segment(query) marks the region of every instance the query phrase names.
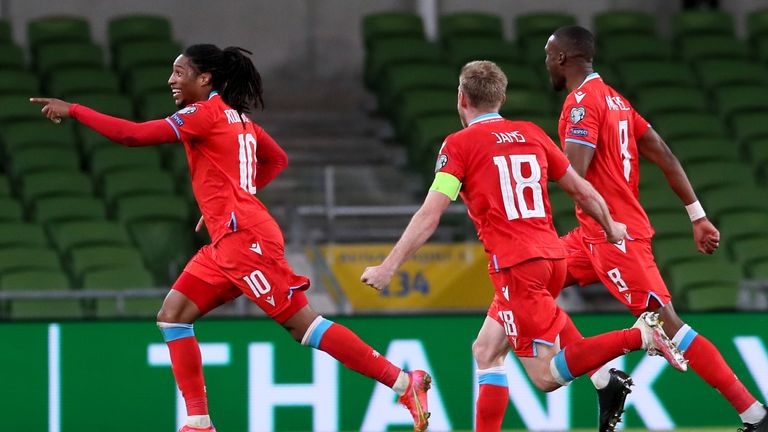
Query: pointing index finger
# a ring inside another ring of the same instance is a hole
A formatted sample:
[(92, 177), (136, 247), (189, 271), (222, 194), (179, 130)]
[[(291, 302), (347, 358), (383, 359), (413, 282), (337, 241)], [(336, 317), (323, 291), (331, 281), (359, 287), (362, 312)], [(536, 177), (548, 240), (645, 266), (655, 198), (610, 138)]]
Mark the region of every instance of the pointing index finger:
[(46, 104), (51, 102), (53, 100), (50, 98), (33, 98), (35, 97), (31, 98), (28, 100), (32, 103), (35, 103)]

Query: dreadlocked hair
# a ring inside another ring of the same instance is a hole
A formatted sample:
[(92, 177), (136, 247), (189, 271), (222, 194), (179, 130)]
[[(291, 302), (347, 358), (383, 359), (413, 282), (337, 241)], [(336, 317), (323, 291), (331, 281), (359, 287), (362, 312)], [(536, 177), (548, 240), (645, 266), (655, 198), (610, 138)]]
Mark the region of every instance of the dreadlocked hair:
[(199, 73), (210, 73), (212, 89), (217, 90), (226, 104), (241, 113), (248, 113), (252, 105), (257, 109), (264, 109), (262, 81), (259, 73), (248, 55), (253, 53), (240, 47), (229, 47), (222, 49), (212, 44), (198, 44), (190, 46), (184, 51), (184, 55), (189, 58), (193, 67)]

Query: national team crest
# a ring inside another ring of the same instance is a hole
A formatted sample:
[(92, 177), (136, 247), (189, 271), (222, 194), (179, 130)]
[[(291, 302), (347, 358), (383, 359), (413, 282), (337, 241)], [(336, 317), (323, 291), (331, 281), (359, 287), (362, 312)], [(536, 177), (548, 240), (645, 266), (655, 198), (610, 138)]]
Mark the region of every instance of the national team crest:
[(571, 109), (569, 116), (571, 121), (574, 125), (581, 121), (586, 115), (586, 108), (582, 106), (578, 106)]

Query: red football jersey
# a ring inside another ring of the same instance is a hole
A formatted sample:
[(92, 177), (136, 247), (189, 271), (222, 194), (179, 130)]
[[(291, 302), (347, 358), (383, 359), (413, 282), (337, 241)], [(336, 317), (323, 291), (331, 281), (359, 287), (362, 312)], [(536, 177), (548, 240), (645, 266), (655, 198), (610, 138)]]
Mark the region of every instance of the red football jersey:
[(277, 146), (273, 139), (260, 127), (227, 105), (216, 92), (212, 92), (208, 100), (189, 105), (166, 119), (184, 145), (190, 169), (193, 192), (213, 242), (217, 241), (226, 234), (272, 219), (265, 206), (253, 195), (256, 191), (257, 147)]
[[(638, 199), (638, 187), (639, 179), (637, 138), (643, 135), (650, 127), (647, 121), (639, 115), (625, 98), (604, 82), (596, 72), (586, 76), (585, 81), (566, 98), (559, 121), (559, 136), (564, 149), (567, 142), (594, 148), (594, 155), (585, 177), (604, 198), (614, 219), (627, 225), (627, 234), (633, 238), (650, 238), (654, 234), (649, 220)], [(576, 206), (576, 214), (585, 236), (596, 238), (605, 238), (601, 225)]]
[(455, 176), (462, 184), (460, 194), (466, 205), (490, 260), (489, 269), (496, 270), (512, 266), (533, 258), (563, 258), (567, 255), (553, 227), (547, 188), (547, 180), (559, 180), (566, 172), (570, 165), (565, 156), (539, 127), (529, 122), (507, 120), (494, 113), (478, 117), (464, 129), (448, 136), (442, 146), (438, 160), (437, 170)]

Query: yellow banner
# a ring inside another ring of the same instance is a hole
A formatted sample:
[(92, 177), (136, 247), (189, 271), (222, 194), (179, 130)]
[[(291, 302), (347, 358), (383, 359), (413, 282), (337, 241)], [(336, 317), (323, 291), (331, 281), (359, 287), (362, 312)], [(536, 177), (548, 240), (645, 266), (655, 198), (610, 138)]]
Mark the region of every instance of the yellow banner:
[(380, 292), (359, 282), (365, 267), (379, 265), (392, 248), (391, 244), (328, 245), (320, 248), (328, 266), (356, 311), (372, 311), (422, 309), (447, 310), (468, 309), (487, 309), (493, 297), (493, 289), (487, 271), (488, 258), (480, 244), (472, 243), (452, 244), (426, 244), (396, 272), (390, 285)]

